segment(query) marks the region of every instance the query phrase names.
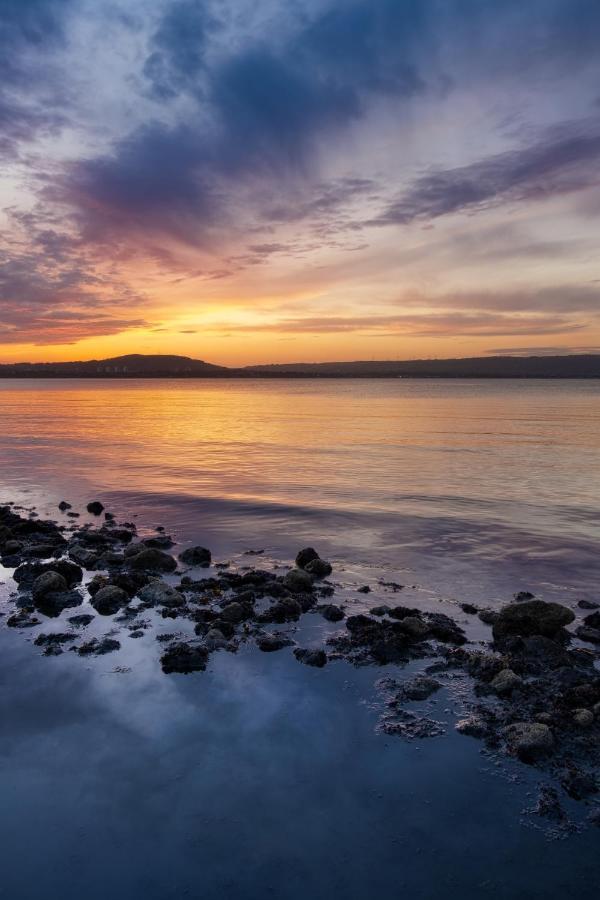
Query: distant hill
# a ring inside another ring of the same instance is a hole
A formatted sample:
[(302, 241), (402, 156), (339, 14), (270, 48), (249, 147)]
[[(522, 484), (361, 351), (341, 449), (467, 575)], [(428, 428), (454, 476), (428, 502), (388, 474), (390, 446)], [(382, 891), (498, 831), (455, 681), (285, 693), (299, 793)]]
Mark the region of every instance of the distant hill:
[(81, 377), (95, 378), (100, 377), (216, 377), (230, 374), (227, 368), (182, 356), (170, 355), (153, 355), (132, 354), (101, 360), (52, 363), (20, 363), (0, 365), (0, 377), (23, 377), (48, 378)]
[(520, 357), (501, 356), (461, 359), (394, 361), (371, 361), (282, 364), (229, 368), (182, 356), (132, 354), (103, 360), (53, 363), (17, 363), (0, 365), (0, 378), (246, 378), (305, 378), (309, 377), (332, 378), (386, 378), (395, 377), (418, 378), (600, 378), (600, 354), (560, 356)]

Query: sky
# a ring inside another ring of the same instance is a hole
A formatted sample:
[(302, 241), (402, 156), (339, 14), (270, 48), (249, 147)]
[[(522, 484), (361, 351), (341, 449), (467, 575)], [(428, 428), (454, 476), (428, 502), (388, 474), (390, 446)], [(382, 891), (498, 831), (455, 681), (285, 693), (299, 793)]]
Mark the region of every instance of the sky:
[(178, 353), (226, 365), (297, 361), (400, 359), (506, 354), (600, 352), (600, 4), (597, 0), (0, 0), (0, 361), (90, 359), (130, 353)]

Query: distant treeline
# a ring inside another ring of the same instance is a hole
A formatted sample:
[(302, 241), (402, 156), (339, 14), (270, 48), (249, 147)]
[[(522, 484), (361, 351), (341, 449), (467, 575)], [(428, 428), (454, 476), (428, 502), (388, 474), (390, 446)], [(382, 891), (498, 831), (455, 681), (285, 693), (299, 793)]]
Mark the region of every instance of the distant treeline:
[(0, 377), (9, 378), (273, 378), (392, 378), (396, 377), (417, 378), (600, 378), (600, 354), (515, 357), (507, 356), (479, 357), (464, 359), (393, 361), (368, 361), (320, 363), (277, 364), (239, 368), (228, 368), (181, 356), (143, 355), (136, 354), (101, 360), (53, 363), (17, 363), (0, 365)]

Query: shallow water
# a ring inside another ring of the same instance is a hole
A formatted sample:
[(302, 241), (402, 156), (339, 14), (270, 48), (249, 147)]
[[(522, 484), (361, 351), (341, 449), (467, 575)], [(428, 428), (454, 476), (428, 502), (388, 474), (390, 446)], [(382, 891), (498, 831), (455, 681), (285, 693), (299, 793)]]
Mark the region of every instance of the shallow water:
[[(461, 693), (435, 695), (427, 713), (448, 725), (446, 737), (409, 743), (377, 732), (382, 700), (375, 684), (384, 672), (335, 662), (318, 672), (299, 665), (290, 652), (214, 654), (207, 672), (191, 676), (162, 676), (158, 663), (159, 650), (151, 632), (110, 656), (85, 662), (69, 653), (47, 660), (30, 642), (34, 635), (0, 629), (0, 761), (2, 874), (0, 896), (18, 900), (38, 898), (229, 898), (357, 898), (381, 896), (531, 898), (596, 897), (600, 884), (598, 833), (593, 828), (552, 843), (522, 810), (534, 804), (538, 773), (517, 763), (497, 767), (477, 742), (453, 733)], [(312, 543), (335, 560), (337, 576), (357, 603), (375, 604), (381, 576), (408, 584), (401, 601), (457, 613), (456, 599), (499, 605), (521, 588), (572, 603), (580, 597), (599, 598), (600, 385), (593, 382), (301, 381), (247, 382), (58, 382), (0, 381), (0, 501), (15, 500), (55, 514), (57, 501), (67, 498), (77, 509), (95, 497), (124, 519), (136, 513), (140, 531), (162, 524), (179, 541), (205, 542), (219, 559), (237, 558), (247, 548), (264, 549), (269, 562), (287, 561), (301, 545)], [(322, 641), (324, 621), (308, 616), (306, 641)], [(374, 589), (368, 600), (351, 591), (366, 582)]]

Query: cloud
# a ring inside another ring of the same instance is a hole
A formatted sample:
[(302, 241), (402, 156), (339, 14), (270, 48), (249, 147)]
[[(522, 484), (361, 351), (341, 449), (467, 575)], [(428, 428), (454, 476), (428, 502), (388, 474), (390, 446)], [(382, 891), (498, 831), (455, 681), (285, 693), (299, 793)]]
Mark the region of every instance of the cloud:
[(523, 148), (500, 153), (471, 164), (451, 169), (430, 171), (421, 176), (372, 222), (377, 225), (408, 224), (416, 220), (428, 221), (448, 214), (481, 210), (502, 202), (530, 201), (581, 190), (600, 185), (598, 166), (600, 159), (600, 122), (593, 120), (571, 122), (552, 129), (534, 144)]
[(211, 326), (211, 330), (219, 331), (259, 333), (312, 334), (354, 333), (380, 337), (397, 336), (424, 337), (529, 335), (560, 334), (579, 331), (585, 326), (581, 323), (558, 316), (542, 315), (517, 317), (500, 313), (466, 313), (458, 311), (445, 313), (400, 314), (393, 315), (315, 316), (290, 317), (263, 323), (237, 325), (227, 322)]

